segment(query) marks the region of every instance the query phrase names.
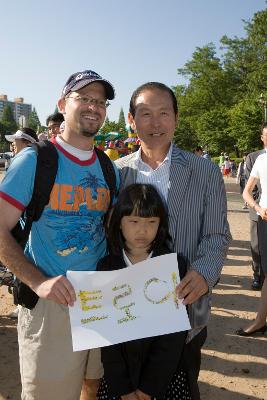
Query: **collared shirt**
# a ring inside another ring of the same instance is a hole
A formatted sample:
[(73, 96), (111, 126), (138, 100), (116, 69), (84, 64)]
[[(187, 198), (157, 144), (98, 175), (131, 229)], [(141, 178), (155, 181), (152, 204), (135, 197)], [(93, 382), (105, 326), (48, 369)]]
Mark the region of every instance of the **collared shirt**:
[[(128, 257), (124, 249), (122, 250), (123, 254), (123, 258), (125, 262), (127, 267), (132, 266), (134, 265)], [(146, 259), (150, 259), (152, 256), (153, 252), (150, 252), (147, 257)], [(143, 261), (145, 261), (144, 259)]]
[(169, 186), (169, 182), (171, 159), (172, 149), (173, 145), (171, 144), (168, 152), (165, 158), (159, 166), (155, 169), (152, 168), (142, 160), (141, 155), (141, 148), (139, 148), (136, 162), (137, 166), (137, 176), (136, 183), (150, 184), (156, 187), (163, 200), (166, 205), (167, 203), (168, 192)]

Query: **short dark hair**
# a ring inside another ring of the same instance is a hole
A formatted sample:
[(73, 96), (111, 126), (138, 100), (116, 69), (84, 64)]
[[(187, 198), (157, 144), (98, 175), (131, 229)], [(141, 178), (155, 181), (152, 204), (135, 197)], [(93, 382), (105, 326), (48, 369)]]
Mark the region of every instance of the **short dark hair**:
[(264, 129), (267, 128), (267, 122), (264, 122), (261, 127), (260, 130), (260, 134), (262, 135)]
[(59, 125), (64, 121), (64, 117), (62, 113), (57, 112), (55, 113), (54, 113), (48, 116), (46, 120), (46, 126), (48, 126), (49, 122), (55, 122), (59, 124)]
[[(33, 129), (26, 127), (22, 127), (24, 128), (20, 128), (20, 132), (21, 131), (33, 138), (36, 142), (40, 141), (38, 139), (38, 137), (36, 133)], [(25, 139), (21, 139), (25, 142), (29, 142), (29, 140)]]
[(149, 184), (132, 184), (125, 188), (119, 195), (111, 215), (107, 232), (108, 232), (107, 236), (109, 248), (112, 254), (117, 254), (118, 256), (123, 248), (127, 250), (125, 245), (125, 241), (120, 228), (122, 217), (133, 215), (146, 218), (153, 217), (159, 217), (160, 221), (158, 231), (156, 237), (149, 250), (150, 253), (156, 246), (166, 245), (170, 238), (168, 231), (168, 218), (165, 206), (158, 192), (155, 187)]
[(200, 152), (198, 151), (203, 151), (203, 148), (201, 146), (197, 146), (195, 149), (195, 151)]
[(139, 95), (146, 90), (152, 90), (156, 89), (164, 91), (168, 93), (171, 97), (175, 114), (176, 116), (178, 113), (178, 109), (177, 100), (173, 91), (169, 87), (162, 83), (158, 82), (148, 82), (138, 87), (133, 93), (130, 100), (129, 111), (133, 117), (135, 116), (136, 106), (136, 100)]

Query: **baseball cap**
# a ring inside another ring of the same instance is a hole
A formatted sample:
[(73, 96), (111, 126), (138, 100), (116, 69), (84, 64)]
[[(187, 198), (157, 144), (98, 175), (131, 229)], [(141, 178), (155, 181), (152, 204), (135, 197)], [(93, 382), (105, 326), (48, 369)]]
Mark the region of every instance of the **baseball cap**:
[(36, 142), (36, 139), (33, 137), (29, 135), (31, 134), (26, 134), (26, 133), (20, 130), (18, 130), (15, 134), (11, 135), (5, 135), (5, 139), (10, 142), (14, 142), (17, 139), (24, 139), (30, 141), (32, 143)]
[(92, 83), (97, 81), (103, 83), (104, 87), (105, 87), (107, 99), (111, 100), (114, 99), (115, 95), (115, 91), (113, 86), (108, 80), (104, 79), (98, 74), (95, 72), (91, 70), (86, 70), (84, 71), (75, 73), (70, 76), (65, 85), (62, 92), (62, 95), (65, 96), (70, 92), (78, 90)]

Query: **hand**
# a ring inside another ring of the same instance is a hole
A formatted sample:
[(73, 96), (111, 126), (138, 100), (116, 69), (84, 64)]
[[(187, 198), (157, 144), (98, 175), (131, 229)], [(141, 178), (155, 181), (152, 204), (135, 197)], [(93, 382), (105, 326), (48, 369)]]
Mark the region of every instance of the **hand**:
[(136, 394), (137, 393), (133, 392), (132, 393), (125, 395), (123, 395), (121, 396), (121, 400), (139, 400), (139, 399)]
[(151, 400), (151, 396), (146, 394), (140, 390), (138, 388), (135, 393), (136, 393), (138, 400)]
[(258, 209), (258, 211), (260, 215), (263, 220), (267, 220), (267, 208), (263, 208), (261, 206), (259, 211)]
[(42, 282), (32, 286), (32, 288), (40, 298), (51, 300), (58, 304), (62, 304), (68, 306), (68, 305), (72, 306), (76, 300), (76, 295), (73, 287), (69, 280), (65, 276), (62, 275), (46, 279), (42, 281)]
[(203, 276), (194, 270), (189, 270), (176, 288), (176, 291), (179, 299), (184, 298), (183, 303), (185, 305), (194, 303), (197, 300), (203, 295), (208, 292), (208, 285), (206, 281)]

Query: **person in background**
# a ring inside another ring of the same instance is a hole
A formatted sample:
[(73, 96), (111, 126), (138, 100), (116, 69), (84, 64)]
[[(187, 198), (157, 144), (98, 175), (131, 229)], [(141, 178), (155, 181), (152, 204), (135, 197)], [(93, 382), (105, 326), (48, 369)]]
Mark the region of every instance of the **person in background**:
[(228, 178), (230, 174), (230, 170), (231, 172), (229, 157), (227, 156), (225, 156), (224, 167), (224, 176), (226, 176)]
[(11, 155), (10, 155), (5, 158), (5, 172), (7, 171), (12, 161), (14, 156), (15, 156), (14, 145), (12, 142), (9, 146)]
[[(20, 151), (21, 151), (28, 146), (29, 143), (34, 143), (38, 141), (38, 138), (36, 133), (33, 129), (25, 127), (26, 128), (22, 128), (12, 135), (5, 135), (5, 139), (10, 142), (11, 142), (10, 148), (12, 148), (12, 151), (15, 157)], [(11, 318), (17, 319), (19, 310), (17, 306), (9, 315), (10, 319)], [(13, 161), (13, 156), (10, 160), (9, 168), (11, 161)], [(8, 167), (6, 170), (7, 171)]]
[(38, 140), (41, 141), (48, 140), (48, 133), (44, 132), (41, 132), (38, 136)]
[(237, 169), (236, 161), (233, 159), (234, 160), (230, 159), (229, 158), (230, 163), (231, 175), (231, 177), (236, 177)]
[(194, 154), (197, 156), (202, 157), (203, 155), (203, 150), (201, 146), (197, 146), (194, 151)]
[(48, 138), (52, 138), (57, 136), (60, 132), (60, 126), (63, 121), (64, 121), (64, 117), (62, 113), (58, 112), (55, 113), (50, 115), (49, 115), (46, 120), (46, 124), (48, 128)]
[(219, 166), (222, 172), (222, 175), (223, 173), (222, 169), (224, 165), (225, 157), (223, 151), (222, 151), (219, 158)]
[[(240, 193), (242, 196), (245, 187), (246, 181), (246, 159), (247, 155), (248, 154), (244, 153), (242, 161), (239, 163), (238, 168), (236, 179), (236, 183), (239, 184), (240, 188)], [(245, 202), (242, 208), (244, 209), (248, 209), (247, 203)]]
[(22, 150), (27, 147), (29, 143), (33, 143), (38, 141), (38, 138), (36, 133), (33, 129), (25, 127), (26, 128), (20, 128), (15, 134), (9, 135), (5, 135), (5, 139), (10, 142), (12, 143), (13, 150), (15, 155), (16, 155)]
[[(264, 276), (261, 266), (261, 259), (259, 250), (258, 237), (258, 222), (259, 216), (254, 209), (249, 208), (250, 228), (251, 254), (252, 258), (252, 262), (253, 280), (251, 286), (252, 290), (261, 290)], [(248, 154), (246, 161), (246, 167), (245, 171), (246, 175), (246, 182), (248, 181), (254, 164), (259, 155), (266, 153), (267, 144), (266, 137), (267, 123), (265, 123), (261, 126), (260, 133), (260, 137), (264, 147), (263, 149)], [(258, 180), (252, 191), (252, 195), (255, 201), (259, 203), (261, 196), (261, 185), (260, 180)]]
[(203, 158), (207, 160), (211, 160), (211, 158), (208, 152), (207, 151), (203, 151)]
[(227, 220), (227, 211), (225, 187), (220, 171), (217, 165), (193, 154), (176, 147), (173, 141), (174, 134), (178, 120), (178, 109), (177, 100), (172, 90), (161, 82), (148, 82), (136, 89), (131, 96), (128, 119), (132, 129), (137, 132), (141, 146), (138, 151), (114, 162), (121, 172), (121, 190), (132, 183), (145, 183), (154, 185), (160, 194), (168, 210), (169, 228), (172, 241), (171, 249), (187, 260), (187, 271), (177, 288), (178, 295), (188, 307), (192, 330), (189, 332), (183, 354), (184, 366), (188, 376), (192, 400), (199, 400), (200, 396), (197, 382), (201, 361), (201, 348), (205, 341), (207, 333), (207, 325), (210, 313), (211, 297), (211, 291), (218, 281), (231, 237)]
[[(261, 266), (264, 276), (261, 293), (261, 297), (259, 301), (258, 311), (255, 320), (248, 325), (245, 329), (241, 328), (235, 332), (241, 336), (252, 336), (258, 333), (264, 334), (267, 330), (266, 320), (267, 316), (267, 123), (263, 125), (261, 132), (261, 139), (265, 148), (263, 153), (258, 155), (250, 173), (249, 178), (244, 190), (243, 195), (244, 200), (248, 203), (249, 207), (257, 212), (258, 218), (257, 226), (258, 230), (258, 236), (259, 250), (261, 262)], [(259, 202), (253, 197), (253, 189), (259, 181), (261, 185), (261, 194)]]

